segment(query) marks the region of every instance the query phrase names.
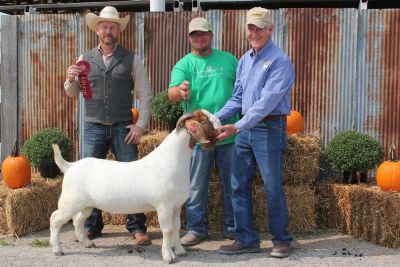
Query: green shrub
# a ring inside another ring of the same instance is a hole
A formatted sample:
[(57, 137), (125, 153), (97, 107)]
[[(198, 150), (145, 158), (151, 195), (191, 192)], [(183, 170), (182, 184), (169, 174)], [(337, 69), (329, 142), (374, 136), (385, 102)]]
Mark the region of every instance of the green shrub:
[(356, 132), (357, 131), (345, 131), (337, 134), (326, 147), (324, 154), (327, 162), (333, 171), (346, 171), (350, 172), (359, 171), (366, 171), (371, 169), (384, 160), (384, 150), (378, 141), (368, 135)]
[(22, 149), (22, 153), (27, 157), (33, 167), (43, 167), (48, 166), (54, 164), (54, 156), (52, 146), (53, 143), (57, 143), (59, 145), (63, 158), (68, 161), (71, 159), (72, 143), (71, 139), (59, 130), (55, 128), (46, 128), (34, 134), (31, 138), (27, 140)]
[(163, 90), (153, 98), (152, 103), (151, 109), (153, 117), (158, 119), (168, 125), (170, 130), (174, 129), (177, 121), (182, 115), (183, 111), (182, 107), (180, 103), (175, 103), (169, 100), (168, 95), (168, 90)]

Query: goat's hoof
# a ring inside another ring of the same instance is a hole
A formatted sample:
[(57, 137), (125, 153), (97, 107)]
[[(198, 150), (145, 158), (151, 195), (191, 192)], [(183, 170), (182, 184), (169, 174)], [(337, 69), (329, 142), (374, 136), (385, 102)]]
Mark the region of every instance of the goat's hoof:
[(176, 258), (172, 258), (168, 259), (164, 259), (164, 262), (170, 264), (174, 263), (175, 261), (176, 263)]
[(163, 258), (164, 262), (170, 264), (176, 261), (176, 257), (174, 253), (170, 253), (170, 254), (163, 256)]
[(87, 248), (96, 248), (96, 245), (92, 242), (88, 242), (84, 244), (84, 247)]
[(56, 256), (63, 256), (64, 255), (63, 251), (55, 251), (52, 253)]
[(185, 249), (181, 246), (179, 247), (180, 246), (176, 246), (174, 250), (176, 256), (184, 256), (186, 253)]

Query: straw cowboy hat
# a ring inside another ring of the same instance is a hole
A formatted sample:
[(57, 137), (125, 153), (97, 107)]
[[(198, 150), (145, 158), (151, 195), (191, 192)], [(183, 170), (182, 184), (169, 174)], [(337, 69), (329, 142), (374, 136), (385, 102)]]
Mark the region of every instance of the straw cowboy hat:
[(97, 24), (100, 22), (107, 21), (115, 22), (119, 24), (120, 26), (120, 30), (121, 32), (126, 28), (130, 18), (129, 14), (124, 18), (119, 18), (119, 16), (118, 12), (115, 7), (107, 6), (103, 8), (98, 16), (93, 13), (87, 13), (85, 18), (87, 26), (91, 29), (91, 30), (96, 31)]

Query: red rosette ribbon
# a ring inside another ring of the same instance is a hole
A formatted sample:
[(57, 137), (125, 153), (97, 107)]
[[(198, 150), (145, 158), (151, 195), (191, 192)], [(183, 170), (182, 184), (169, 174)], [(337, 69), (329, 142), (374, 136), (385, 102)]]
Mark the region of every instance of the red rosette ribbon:
[(82, 88), (83, 93), (83, 97), (86, 99), (91, 99), (92, 97), (92, 92), (88, 78), (88, 74), (91, 70), (91, 66), (90, 65), (87, 61), (83, 60), (81, 60), (76, 64), (80, 69), (81, 70), (79, 75), (78, 76), (79, 81)]

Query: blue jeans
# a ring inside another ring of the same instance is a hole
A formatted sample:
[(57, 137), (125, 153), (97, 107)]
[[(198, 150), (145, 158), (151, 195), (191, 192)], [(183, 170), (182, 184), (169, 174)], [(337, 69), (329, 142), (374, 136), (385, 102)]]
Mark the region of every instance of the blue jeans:
[[(125, 122), (119, 122), (112, 125), (105, 125), (97, 123), (86, 122), (85, 126), (83, 148), (83, 153), (84, 157), (93, 157), (102, 159), (106, 158), (107, 153), (110, 148), (113, 153), (117, 161), (126, 162), (137, 160), (137, 144), (127, 144), (124, 139), (129, 131), (126, 126), (133, 123), (130, 121)], [(126, 229), (131, 233), (141, 232), (145, 233), (147, 229), (145, 225), (147, 217), (142, 212), (141, 214), (129, 215), (127, 220)], [(102, 218), (102, 214), (101, 210), (95, 208), (85, 223), (85, 228), (92, 233), (101, 233), (104, 226)]]
[(191, 158), (190, 179), (190, 196), (186, 203), (187, 229), (189, 234), (190, 233), (203, 236), (208, 236), (207, 204), (208, 192), (209, 183), (214, 162), (217, 163), (219, 170), (223, 193), (224, 207), (224, 233), (233, 232), (234, 230), (234, 223), (231, 199), (231, 178), (234, 149), (234, 143), (229, 144), (219, 145), (211, 150), (205, 150), (201, 149), (200, 145), (196, 145), (193, 150)]
[(254, 226), (253, 215), (253, 206), (251, 182), (254, 176), (257, 163), (264, 185), (264, 189), (266, 193), (266, 201), (268, 212), (268, 218), (269, 230), (273, 237), (272, 241), (274, 244), (285, 243), (291, 244), (292, 238), (288, 230), (288, 214), (285, 196), (283, 189), (283, 172), (286, 148), (287, 148), (286, 127), (286, 120), (277, 120), (275, 121), (261, 122), (251, 129), (240, 132), (236, 138), (232, 182), (232, 202), (236, 229), (235, 238), (245, 245), (251, 247), (259, 247), (260, 241)]

